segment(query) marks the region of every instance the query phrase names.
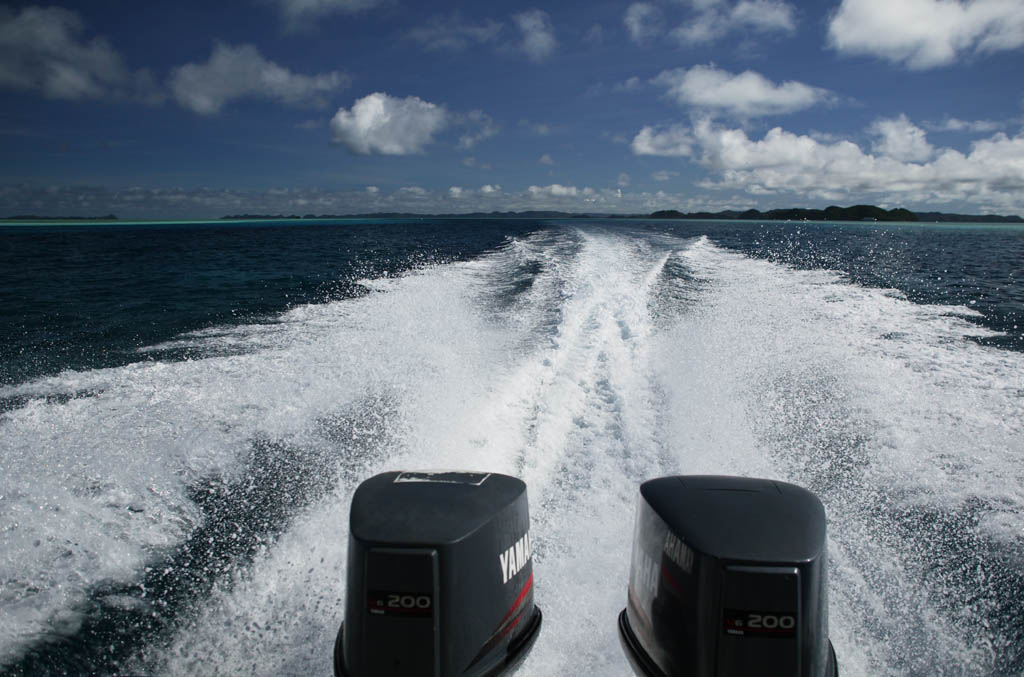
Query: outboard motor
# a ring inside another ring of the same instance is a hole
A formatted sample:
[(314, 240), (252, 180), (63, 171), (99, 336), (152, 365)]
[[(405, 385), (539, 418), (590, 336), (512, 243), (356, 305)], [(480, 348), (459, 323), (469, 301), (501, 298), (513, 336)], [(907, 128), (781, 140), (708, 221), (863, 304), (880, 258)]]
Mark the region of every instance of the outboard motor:
[(714, 476), (674, 476), (646, 481), (641, 487), (635, 527), (627, 607), (619, 616), (619, 638), (636, 674), (650, 676), (727, 677), (760, 674), (812, 677), (838, 677), (835, 655), (828, 637), (826, 525), (824, 507), (814, 494), (794, 485), (771, 480)]
[(494, 473), (448, 472), (388, 472), (364, 481), (358, 488), (351, 503), (345, 616), (335, 644), (334, 669), (338, 677), (428, 676), (433, 677), (499, 675), (515, 669), (528, 653), (539, 633), (542, 612), (533, 604), (533, 581), (526, 485), (519, 479)]

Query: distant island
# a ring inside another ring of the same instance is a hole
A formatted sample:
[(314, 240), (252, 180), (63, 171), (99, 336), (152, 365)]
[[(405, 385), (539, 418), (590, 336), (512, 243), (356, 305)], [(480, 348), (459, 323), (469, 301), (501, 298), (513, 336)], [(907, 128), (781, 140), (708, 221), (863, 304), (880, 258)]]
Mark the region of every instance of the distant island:
[[(556, 211), (503, 211), (429, 214), (404, 212), (384, 212), (345, 214), (238, 214), (222, 216), (222, 221), (293, 220), (360, 219), (415, 219), (430, 218), (463, 219), (588, 219), (599, 218), (632, 219), (733, 220), (790, 221), (854, 221), (965, 223), (1024, 223), (1024, 219), (1016, 215), (971, 215), (936, 212), (916, 212), (903, 208), (886, 209), (871, 205), (855, 205), (850, 207), (830, 206), (824, 209), (786, 208), (761, 211), (756, 209), (709, 212), (705, 211), (685, 213), (677, 210), (661, 210), (648, 214), (579, 213)], [(111, 214), (104, 216), (61, 216), (17, 215), (0, 219), (10, 221), (117, 221), (117, 216)]]
[(980, 215), (969, 215), (933, 212), (915, 212), (902, 208), (888, 210), (872, 205), (857, 205), (849, 207), (830, 206), (823, 210), (794, 208), (769, 210), (764, 212), (754, 209), (743, 211), (734, 211), (682, 213), (675, 210), (656, 211), (646, 218), (663, 219), (691, 219), (708, 220), (712, 219), (792, 221), (796, 220), (821, 221), (868, 221), (891, 222), (948, 222), (971, 223), (1020, 223), (1024, 222), (1020, 216)]
[(324, 214), (291, 215), (243, 214), (224, 216), (221, 220), (276, 220), (376, 218), (478, 218), (569, 219), (592, 218), (641, 219), (732, 220), (812, 221), (935, 222), (982, 223), (1024, 223), (1020, 216), (982, 215), (970, 215), (935, 212), (916, 212), (903, 208), (886, 209), (871, 205), (857, 205), (849, 207), (830, 206), (824, 209), (786, 208), (763, 211), (752, 209), (743, 211), (727, 210), (716, 212), (697, 212), (685, 213), (675, 210), (662, 210), (647, 214), (608, 214), (576, 213), (556, 211), (505, 211), (429, 214), (401, 212), (380, 212), (342, 215)]

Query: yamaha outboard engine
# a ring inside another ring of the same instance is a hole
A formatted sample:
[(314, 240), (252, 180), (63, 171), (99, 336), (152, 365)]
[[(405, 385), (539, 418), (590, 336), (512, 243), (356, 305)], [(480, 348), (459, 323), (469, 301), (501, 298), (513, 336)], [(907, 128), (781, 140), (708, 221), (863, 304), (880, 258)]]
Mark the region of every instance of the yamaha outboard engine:
[(524, 659), (539, 633), (542, 615), (533, 602), (533, 581), (526, 486), (520, 479), (493, 473), (443, 472), (388, 472), (364, 481), (356, 491), (351, 505), (345, 616), (335, 646), (334, 667), (337, 677), (429, 676), (433, 677), (498, 675), (514, 669)]
[(651, 480), (642, 484), (634, 537), (627, 607), (619, 616), (619, 638), (636, 674), (654, 677), (669, 676), (720, 677), (762, 674), (810, 677), (838, 677), (837, 664), (828, 636), (826, 523), (823, 504), (809, 491), (785, 482), (746, 478), (711, 476), (675, 476)]

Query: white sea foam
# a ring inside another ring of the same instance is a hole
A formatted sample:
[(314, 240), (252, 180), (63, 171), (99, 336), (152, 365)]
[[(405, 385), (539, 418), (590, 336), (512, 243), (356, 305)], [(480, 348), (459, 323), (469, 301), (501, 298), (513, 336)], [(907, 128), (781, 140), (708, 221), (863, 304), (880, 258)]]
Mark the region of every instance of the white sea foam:
[[(490, 256), (366, 283), (369, 296), (291, 310), (272, 328), (256, 326), (181, 338), (217, 355), (216, 341), (230, 341), (233, 356), (63, 375), (0, 391), (0, 395), (38, 398), (4, 416), (0, 488), (5, 547), (0, 557), (0, 661), (61, 621), (73, 629), (76, 605), (103, 580), (133, 580), (152, 554), (183, 539), (201, 518), (186, 489), (208, 474), (244, 474), (247, 449), (257, 436), (336, 451), (339, 464), (353, 451), (343, 440), (324, 437), (321, 422), (343, 410), (382, 420), (388, 433), (328, 492), (301, 511), (275, 543), (222, 582), (174, 637), (139, 658), (139, 667), (174, 674), (327, 674), (343, 607), (348, 504), (358, 480), (397, 467), (473, 468), (519, 475), (529, 484), (537, 602), (546, 613), (543, 631), (521, 675), (627, 673), (615, 633), (615, 617), (624, 604), (637, 486), (643, 479), (669, 473), (721, 473), (775, 477), (811, 486), (823, 496), (830, 518), (832, 635), (844, 674), (991, 672), (998, 647), (988, 643), (981, 608), (959, 614), (942, 605), (943, 596), (959, 594), (953, 582), (928, 577), (914, 543), (903, 543), (899, 516), (916, 509), (954, 514), (968, 501), (984, 501), (978, 534), (1020, 548), (1024, 521), (1024, 404), (1019, 394), (1024, 355), (978, 346), (963, 337), (983, 333), (964, 308), (915, 305), (892, 291), (861, 288), (830, 272), (796, 270), (730, 253), (708, 241), (566, 228), (514, 240)], [(526, 286), (514, 297), (504, 296), (520, 272)], [(47, 394), (84, 394), (64, 403), (40, 399)], [(685, 268), (688, 280), (668, 272)]]

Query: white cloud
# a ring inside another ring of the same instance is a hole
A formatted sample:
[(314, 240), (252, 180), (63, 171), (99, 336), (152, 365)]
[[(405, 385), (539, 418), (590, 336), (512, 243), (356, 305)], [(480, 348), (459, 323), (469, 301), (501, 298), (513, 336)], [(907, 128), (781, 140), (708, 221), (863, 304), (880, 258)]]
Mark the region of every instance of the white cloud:
[[(775, 127), (759, 139), (751, 139), (745, 131), (716, 125), (709, 119), (698, 120), (692, 128), (680, 125), (667, 129), (643, 128), (632, 144), (636, 155), (668, 155), (691, 156), (711, 174), (697, 185), (704, 188), (742, 191), (750, 195), (794, 195), (803, 200), (872, 201), (927, 206), (953, 202), (961, 203), (961, 209), (979, 208), (983, 213), (1018, 212), (1024, 208), (1024, 130), (1013, 137), (1001, 132), (973, 143), (967, 154), (951, 148), (932, 148), (922, 131), (903, 115), (895, 119), (878, 121), (866, 131), (878, 140), (870, 152), (847, 139), (826, 140), (810, 135), (800, 135)], [(657, 172), (652, 178), (666, 181), (673, 173)]]
[(689, 128), (683, 125), (673, 125), (667, 128), (643, 127), (633, 140), (631, 146), (633, 153), (637, 155), (671, 156), (682, 157), (690, 156), (693, 151), (694, 139)]
[(470, 131), (461, 136), (459, 141), (458, 148), (463, 150), (467, 150), (471, 148), (477, 143), (499, 134), (500, 128), (489, 115), (480, 110), (474, 110), (465, 116), (462, 123), (470, 127)]
[(522, 35), (521, 48), (532, 62), (539, 63), (548, 59), (554, 51), (557, 42), (549, 15), (542, 10), (534, 9), (514, 16), (513, 18)]
[[(48, 186), (0, 185), (0, 192), (12, 213), (36, 213), (50, 215), (73, 213), (114, 213), (123, 218), (213, 218), (242, 211), (276, 214), (352, 214), (379, 211), (407, 211), (419, 213), (438, 213), (452, 210), (453, 199), (450, 190), (435, 191), (419, 186), (406, 186), (389, 192), (372, 187), (348, 190), (329, 190), (282, 188), (259, 191), (249, 191), (207, 188), (192, 190), (144, 188), (140, 187), (119, 190), (82, 186)], [(575, 189), (570, 186), (537, 187), (534, 191), (505, 192), (499, 184), (487, 184), (478, 190), (464, 189), (457, 203), (459, 211), (551, 209), (598, 209), (644, 211), (655, 196), (632, 197), (631, 206), (624, 206), (613, 189)], [(663, 204), (666, 197), (662, 194), (656, 198)], [(671, 203), (680, 204), (684, 198)]]
[(552, 166), (556, 164), (550, 154), (544, 154), (539, 158), (538, 162), (545, 165)]
[(208, 115), (217, 113), (230, 101), (242, 98), (257, 98), (274, 99), (290, 105), (325, 105), (324, 95), (348, 86), (349, 76), (337, 71), (310, 76), (297, 74), (264, 58), (253, 45), (233, 46), (217, 43), (206, 64), (189, 63), (173, 70), (170, 81), (171, 91), (180, 105), (200, 114)]
[(457, 186), (453, 186), (448, 189), (449, 196), (455, 199), (459, 199), (467, 196), (468, 192), (464, 188)]
[(735, 74), (717, 68), (713, 65), (700, 65), (687, 69), (681, 68), (662, 72), (651, 82), (666, 87), (668, 95), (682, 105), (723, 110), (741, 116), (748, 117), (788, 113), (807, 108), (829, 100), (833, 97), (827, 90), (792, 81), (775, 84), (760, 74), (752, 71)]
[(140, 100), (156, 104), (164, 98), (147, 70), (129, 70), (122, 58), (105, 39), (97, 37), (85, 42), (85, 23), (77, 12), (56, 7), (26, 7), (16, 14), (0, 7), (0, 88), (40, 91), (47, 98), (73, 100), (114, 98)]
[(660, 170), (651, 174), (651, 178), (656, 181), (663, 182), (668, 181), (677, 176), (679, 176), (679, 172), (668, 170)]
[(926, 69), (949, 64), (965, 53), (1011, 50), (1024, 46), (1024, 4), (1018, 0), (974, 0), (965, 3), (958, 0), (844, 0), (829, 22), (829, 45), (840, 52), (874, 56), (915, 69)]
[[(690, 185), (677, 192), (625, 192), (614, 186), (595, 188), (556, 184), (511, 190), (490, 183), (475, 190), (465, 188), (457, 203), (459, 211), (555, 209), (596, 213), (646, 213), (668, 207), (691, 212), (815, 203), (853, 204), (862, 202), (965, 213), (1024, 213), (1024, 169), (1022, 165), (1024, 138), (999, 134), (975, 144), (968, 155), (942, 149), (928, 165), (906, 164), (864, 153), (855, 144), (840, 148), (779, 130), (755, 141), (738, 132), (736, 150), (751, 153), (746, 159), (735, 153), (697, 191)], [(194, 190), (139, 188), (116, 190), (95, 187), (0, 185), (0, 192), (10, 212), (54, 215), (77, 213), (117, 214), (120, 218), (213, 218), (246, 210), (253, 213), (352, 214), (385, 211), (440, 213), (452, 211), (453, 199), (448, 189), (413, 186), (373, 191), (361, 187), (348, 190), (296, 189), (249, 191), (206, 188)], [(736, 131), (710, 128), (697, 130), (700, 137)]]
[(630, 177), (628, 173), (623, 172), (618, 175), (617, 185), (621, 188), (629, 186), (631, 181)]
[(307, 27), (316, 19), (332, 14), (349, 14), (376, 7), (385, 4), (388, 0), (269, 0), (272, 4), (276, 5), (284, 17), (288, 26), (292, 28)]
[(547, 124), (534, 122), (524, 119), (519, 121), (519, 126), (538, 136), (546, 136), (552, 133), (552, 128)]
[(487, 19), (475, 24), (464, 20), (458, 11), (449, 17), (434, 17), (422, 25), (411, 30), (406, 34), (409, 38), (421, 44), (428, 50), (440, 50), (461, 51), (473, 44), (484, 44), (495, 41), (502, 29), (502, 24), (491, 19)]
[(699, 10), (706, 10), (723, 4), (724, 0), (679, 0), (683, 4), (688, 4)]
[(637, 43), (642, 43), (660, 34), (663, 30), (661, 13), (656, 6), (648, 2), (635, 2), (626, 9), (623, 20), (631, 39)]
[(933, 156), (934, 148), (927, 141), (925, 131), (912, 123), (904, 114), (896, 118), (876, 120), (868, 131), (877, 138), (873, 146), (873, 151), (882, 156), (905, 162), (925, 162)]
[(366, 192), (372, 195), (375, 195), (379, 193), (379, 188), (376, 186), (367, 186), (365, 189)]
[(782, 0), (743, 0), (731, 5), (723, 1), (692, 3), (696, 14), (670, 32), (671, 36), (684, 45), (693, 45), (711, 42), (719, 39), (734, 31), (751, 30), (761, 33), (777, 33), (792, 34), (796, 29), (795, 9), (791, 4)]
[(377, 91), (356, 101), (350, 110), (340, 108), (330, 123), (333, 141), (341, 144), (358, 154), (379, 153), (389, 155), (404, 155), (422, 153), (425, 145), (433, 142), (433, 136), (447, 126), (449, 117), (445, 108), (412, 96), (401, 99)]
[(935, 123), (925, 123), (924, 127), (931, 131), (963, 132), (974, 133), (990, 133), (1007, 128), (1007, 123), (989, 120), (966, 121), (954, 117), (950, 117), (941, 122)]
[(725, 17), (713, 11), (701, 13), (701, 14), (685, 23), (681, 24), (670, 31), (669, 35), (680, 43), (686, 45), (693, 45), (711, 42), (720, 38), (729, 32), (730, 27)]
[(564, 186), (560, 184), (552, 184), (544, 187), (533, 185), (529, 186), (527, 191), (530, 196), (535, 198), (550, 197), (576, 197), (581, 192), (574, 186)]
[(836, 200), (844, 199), (856, 200), (883, 197), (887, 200), (930, 205), (958, 201), (980, 205), (986, 212), (1001, 209), (1019, 210), (1024, 205), (1024, 132), (1013, 138), (1001, 133), (973, 143), (969, 154), (952, 149), (935, 150), (930, 161), (921, 163), (909, 162), (886, 155), (867, 153), (850, 141), (823, 143), (808, 136), (794, 134), (777, 127), (771, 130), (760, 140), (751, 140), (743, 130), (716, 127), (707, 120), (695, 125), (694, 136), (701, 149), (700, 162), (706, 168), (718, 174), (719, 181), (706, 180), (702, 185), (707, 188), (736, 189), (759, 194), (793, 193), (806, 198)]
[(643, 86), (643, 82), (639, 77), (633, 76), (620, 83), (616, 83), (612, 89), (615, 92), (630, 92), (639, 90)]
[(729, 15), (731, 22), (737, 25), (749, 27), (759, 31), (777, 31), (785, 33), (791, 33), (796, 30), (795, 11), (793, 6), (785, 2), (774, 0), (742, 0), (732, 10)]

